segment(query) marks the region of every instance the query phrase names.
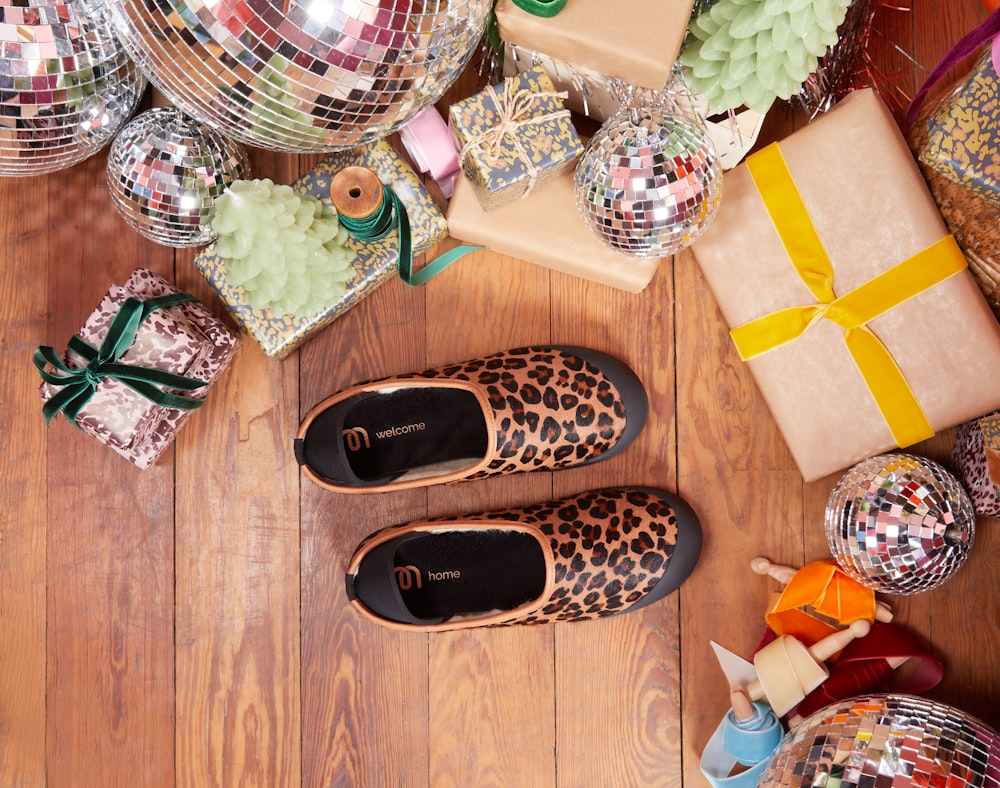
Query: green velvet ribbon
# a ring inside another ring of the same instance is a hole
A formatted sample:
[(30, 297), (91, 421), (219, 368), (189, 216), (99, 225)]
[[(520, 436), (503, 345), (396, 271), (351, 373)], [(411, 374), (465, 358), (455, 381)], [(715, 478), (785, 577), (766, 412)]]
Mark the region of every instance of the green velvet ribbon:
[(514, 5), (529, 13), (542, 18), (550, 18), (556, 16), (564, 9), (567, 4), (567, 0), (513, 0)]
[[(75, 425), (77, 417), (104, 378), (115, 378), (155, 404), (164, 407), (190, 411), (201, 406), (205, 398), (178, 395), (162, 390), (193, 391), (209, 384), (204, 381), (158, 369), (152, 369), (122, 363), (118, 360), (135, 341), (139, 327), (153, 310), (197, 300), (187, 293), (173, 293), (144, 301), (130, 297), (124, 301), (109, 328), (99, 349), (77, 336), (71, 338), (67, 347), (88, 361), (84, 368), (74, 369), (66, 365), (51, 346), (39, 346), (34, 353), (34, 364), (44, 382), (62, 388), (43, 405), (43, 413), (47, 425), (60, 411)], [(59, 374), (46, 369), (49, 365), (63, 373)]]
[(342, 226), (356, 239), (362, 241), (377, 241), (383, 239), (394, 229), (398, 229), (398, 260), (397, 267), (400, 278), (408, 285), (415, 287), (424, 284), (460, 258), (483, 247), (466, 245), (454, 248), (427, 264), (414, 274), (413, 267), (413, 256), (410, 224), (405, 206), (393, 190), (383, 184), (383, 198), (378, 209), (368, 216), (354, 218), (341, 214), (339, 220)]

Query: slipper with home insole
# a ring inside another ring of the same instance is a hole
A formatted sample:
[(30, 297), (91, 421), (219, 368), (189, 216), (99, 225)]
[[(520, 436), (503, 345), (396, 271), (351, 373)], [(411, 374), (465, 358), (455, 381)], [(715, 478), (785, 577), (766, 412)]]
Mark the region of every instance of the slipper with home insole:
[(307, 476), (321, 486), (340, 492), (379, 492), (533, 470), (553, 470), (592, 463), (612, 457), (631, 443), (641, 431), (648, 414), (648, 401), (642, 382), (627, 364), (604, 352), (571, 346), (542, 346), (516, 349), (444, 367), (356, 384), (320, 402), (305, 416), (294, 443), (295, 455)]
[(675, 591), (693, 570), (701, 551), (702, 533), (697, 516), (686, 502), (668, 491), (644, 486), (590, 491), (556, 501), (508, 510), (421, 521), (383, 529), (370, 535), (357, 548), (349, 564), (346, 580), (348, 600), (367, 618), (387, 627), (427, 631), (593, 619), (641, 609)]

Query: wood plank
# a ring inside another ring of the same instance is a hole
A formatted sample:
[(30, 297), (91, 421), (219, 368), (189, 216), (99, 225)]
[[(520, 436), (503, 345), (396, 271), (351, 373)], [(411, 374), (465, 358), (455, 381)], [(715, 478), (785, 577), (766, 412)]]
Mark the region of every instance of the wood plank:
[[(557, 769), (561, 785), (677, 785), (681, 775), (680, 592), (647, 609), (601, 621), (556, 626)], [(553, 275), (553, 334), (556, 340), (598, 348), (627, 362), (643, 381), (649, 400), (649, 417), (643, 432), (627, 450), (609, 461), (555, 475), (556, 495), (609, 486), (636, 485), (660, 487), (677, 492), (675, 397), (673, 259), (666, 259), (642, 294), (632, 294), (563, 275)], [(600, 746), (579, 732), (582, 719), (601, 719)], [(580, 680), (585, 676), (600, 676), (599, 684)]]
[[(47, 769), (50, 786), (136, 784), (164, 787), (173, 783), (173, 455), (171, 449), (155, 467), (141, 471), (92, 438), (75, 430), (62, 418), (48, 431), (47, 568), (48, 582)], [(50, 229), (48, 343), (63, 348), (112, 283), (123, 283), (139, 264), (171, 278), (172, 251), (155, 247), (127, 228), (114, 209), (104, 181), (105, 155), (100, 154), (52, 179), (47, 219)]]
[[(369, 495), (342, 495), (326, 491), (301, 476), (302, 557), (301, 562), (302, 634), (303, 784), (307, 786), (400, 785), (427, 785), (428, 765), (427, 636), (403, 633), (373, 625), (349, 607), (344, 587), (344, 572), (355, 547), (367, 534), (380, 528), (426, 516), (426, 492), (415, 490)], [(300, 417), (322, 399), (356, 382), (424, 368), (423, 292), (411, 289), (398, 280), (391, 280), (304, 345), (300, 352)]]
[[(298, 484), (290, 443), (298, 418), (296, 357), (279, 362), (268, 357), (247, 337), (235, 361), (210, 391), (207, 403), (190, 420), (178, 438), (176, 460), (176, 766), (178, 783), (197, 785), (293, 785), (300, 782), (300, 638)], [(270, 177), (277, 183), (290, 183), (299, 173), (296, 157), (252, 151), (254, 177)], [(193, 251), (178, 252), (177, 286), (211, 304), (219, 316), (226, 312), (191, 263)]]
[(739, 360), (712, 295), (689, 250), (677, 257), (674, 271), (678, 304), (676, 321), (678, 489), (701, 516), (705, 537), (700, 565), (681, 591), (681, 658), (683, 725), (683, 784), (703, 785), (699, 764), (702, 751), (728, 707), (728, 686), (709, 643), (714, 641), (748, 660), (765, 629), (763, 618), (772, 583), (751, 573), (748, 561), (758, 554), (784, 564), (801, 565), (803, 558), (802, 478), (745, 364)]
[(50, 178), (0, 180), (0, 283), (0, 380), (3, 384), (4, 407), (0, 408), (0, 434), (4, 435), (5, 470), (0, 485), (0, 618), (0, 664), (6, 666), (0, 677), (0, 783), (13, 786), (40, 786), (45, 784), (46, 603), (47, 490), (46, 481), (47, 437), (40, 411), (41, 405), (37, 391), (39, 377), (28, 360), (35, 347), (47, 339), (48, 262), (49, 258), (47, 197)]
[[(430, 740), (430, 785), (498, 785), (548, 786), (554, 784), (556, 767), (554, 756), (553, 632), (551, 627), (516, 627), (502, 630), (476, 629), (432, 635), (429, 639), (429, 727), (434, 733)], [(480, 357), (489, 353), (552, 340), (549, 313), (549, 271), (486, 250), (465, 258), (424, 287), (428, 313), (449, 316), (426, 323), (428, 362), (430, 366)], [(495, 510), (551, 499), (552, 473), (530, 473), (428, 488), (429, 515), (436, 516)], [(458, 331), (461, 325), (475, 330)]]

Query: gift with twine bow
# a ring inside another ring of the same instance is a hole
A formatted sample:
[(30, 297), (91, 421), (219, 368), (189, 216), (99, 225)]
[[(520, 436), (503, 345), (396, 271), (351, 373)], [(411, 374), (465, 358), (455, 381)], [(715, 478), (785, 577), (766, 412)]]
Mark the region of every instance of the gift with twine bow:
[(37, 347), (33, 360), (42, 380), (43, 415), (48, 424), (59, 412), (81, 430), (93, 436), (141, 468), (149, 467), (165, 450), (189, 415), (203, 404), (208, 387), (228, 365), (240, 344), (238, 337), (189, 294), (179, 292), (153, 272), (138, 268), (123, 286), (112, 286), (75, 336), (70, 339), (66, 353), (61, 356), (50, 346)]
[(550, 78), (540, 69), (530, 69), (453, 105), (449, 109), (450, 123), (458, 144), (463, 173), (473, 185), (484, 209), (490, 210), (525, 196), (538, 186), (556, 177), (571, 166), (583, 151), (580, 139), (571, 121), (570, 113), (563, 105), (566, 94), (555, 91)]
[(984, 380), (981, 371), (1000, 363), (1000, 329), (967, 269), (963, 256), (947, 231), (888, 108), (871, 89), (853, 92), (827, 114), (726, 174), (720, 214), (692, 248), (728, 324), (739, 355), (745, 360), (806, 481), (839, 471), (866, 457), (917, 442), (940, 430), (1000, 407), (1000, 381)]

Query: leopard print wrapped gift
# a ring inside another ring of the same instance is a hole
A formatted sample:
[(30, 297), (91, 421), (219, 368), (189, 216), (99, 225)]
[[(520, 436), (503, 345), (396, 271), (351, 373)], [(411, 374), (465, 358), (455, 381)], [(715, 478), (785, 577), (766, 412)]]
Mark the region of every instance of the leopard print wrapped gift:
[(952, 456), (952, 465), (970, 495), (976, 513), (981, 516), (1000, 517), (1000, 411), (965, 423), (958, 428)]
[(940, 108), (928, 123), (928, 141), (919, 159), (954, 182), (1000, 207), (1000, 101), (996, 100), (1000, 82), (993, 60), (991, 51), (988, 47), (980, 57), (975, 68), (965, 82)]
[[(205, 381), (207, 385), (190, 392), (188, 396), (203, 397), (212, 383), (228, 366), (240, 345), (239, 337), (221, 322), (201, 303), (193, 301), (155, 310), (139, 325), (133, 342), (119, 359), (123, 364), (165, 371)], [(169, 446), (192, 412), (154, 404), (114, 377), (103, 378), (76, 418), (77, 426), (141, 468), (149, 468)], [(100, 346), (122, 304), (130, 297), (145, 301), (178, 291), (154, 272), (137, 268), (123, 286), (113, 285), (76, 335), (94, 347)], [(86, 360), (68, 350), (64, 360), (71, 369), (86, 367)], [(40, 390), (43, 399), (48, 400), (56, 392), (50, 384), (43, 383)]]

